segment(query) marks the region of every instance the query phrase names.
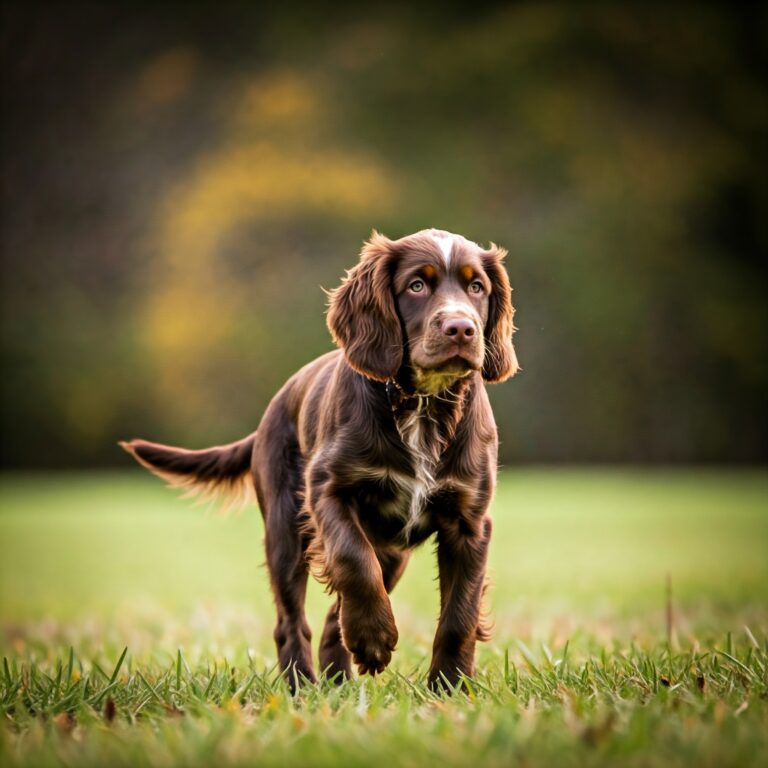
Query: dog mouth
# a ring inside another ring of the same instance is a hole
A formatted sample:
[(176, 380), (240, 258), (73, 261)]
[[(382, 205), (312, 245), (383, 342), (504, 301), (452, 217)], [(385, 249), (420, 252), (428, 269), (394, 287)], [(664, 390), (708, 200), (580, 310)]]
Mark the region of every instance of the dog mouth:
[(449, 389), (459, 380), (468, 376), (481, 368), (473, 360), (463, 354), (454, 353), (449, 356), (425, 365), (413, 363), (412, 368), (414, 389), (420, 394), (434, 395)]
[(428, 338), (414, 348), (411, 355), (411, 366), (413, 373), (413, 382), (416, 390), (422, 394), (432, 395), (449, 389), (459, 380), (468, 376), (474, 372), (482, 369), (484, 352), (482, 337), (458, 342), (444, 338)]
[(461, 374), (477, 369), (474, 361), (469, 354), (459, 352), (444, 360), (432, 369), (438, 373), (454, 373)]
[(481, 370), (483, 350), (477, 345), (449, 344), (433, 350), (428, 348), (424, 349), (422, 355), (414, 355), (413, 360), (420, 368), (442, 373), (456, 372), (461, 373), (471, 370)]

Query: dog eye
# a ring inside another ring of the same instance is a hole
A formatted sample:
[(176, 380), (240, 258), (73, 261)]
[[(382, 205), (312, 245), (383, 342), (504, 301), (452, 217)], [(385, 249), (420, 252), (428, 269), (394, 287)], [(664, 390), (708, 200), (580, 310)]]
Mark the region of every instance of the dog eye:
[(422, 280), (414, 280), (409, 284), (409, 288), (412, 292), (417, 293), (424, 291), (425, 285)]
[(476, 280), (469, 284), (468, 289), (470, 293), (478, 294), (482, 292), (484, 288), (482, 282), (478, 280)]

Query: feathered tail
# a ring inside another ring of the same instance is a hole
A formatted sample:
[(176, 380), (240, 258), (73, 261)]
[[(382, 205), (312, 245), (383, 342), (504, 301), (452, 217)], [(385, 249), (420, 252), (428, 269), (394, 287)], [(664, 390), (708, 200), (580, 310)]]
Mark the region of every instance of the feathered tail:
[(186, 489), (185, 497), (199, 497), (202, 501), (211, 500), (219, 501), (225, 510), (243, 506), (255, 499), (254, 482), (250, 471), (252, 454), (257, 432), (243, 439), (227, 445), (198, 450), (189, 450), (136, 439), (118, 443), (143, 466), (172, 486)]

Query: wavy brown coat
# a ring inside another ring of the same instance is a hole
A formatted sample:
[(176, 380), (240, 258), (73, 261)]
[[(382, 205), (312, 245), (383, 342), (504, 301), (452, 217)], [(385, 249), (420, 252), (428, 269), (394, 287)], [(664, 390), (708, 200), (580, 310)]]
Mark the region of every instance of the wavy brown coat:
[(338, 681), (351, 675), (353, 661), (360, 673), (379, 673), (388, 665), (399, 637), (388, 596), (404, 572), (412, 548), (436, 534), (441, 609), (428, 677), (433, 688), (474, 674), (475, 641), (486, 638), (480, 610), (492, 524), (487, 512), (495, 486), (498, 436), (483, 382), (501, 382), (518, 370), (512, 342), (514, 310), (501, 247), (485, 249), (455, 234), (428, 230), (393, 241), (375, 232), (363, 248), (359, 262), (331, 294), (327, 325), (340, 349), (322, 356), (298, 371), (272, 399), (256, 432), (231, 445), (193, 451), (137, 440), (122, 444), (144, 466), (172, 483), (205, 493), (256, 493), (265, 523), (266, 556), (277, 612), (275, 638), (280, 663), (293, 690), (303, 680), (316, 680), (304, 604), (310, 567), (335, 596), (319, 642), (320, 671)]

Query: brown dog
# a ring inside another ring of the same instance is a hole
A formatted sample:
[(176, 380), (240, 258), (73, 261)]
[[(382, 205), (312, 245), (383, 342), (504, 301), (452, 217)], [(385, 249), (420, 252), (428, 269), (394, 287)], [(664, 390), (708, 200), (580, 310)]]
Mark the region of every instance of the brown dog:
[(337, 681), (350, 676), (353, 660), (361, 673), (380, 673), (388, 664), (399, 637), (388, 595), (403, 574), (411, 549), (436, 532), (441, 608), (428, 679), (433, 688), (473, 674), (475, 642), (486, 637), (480, 614), (491, 525), (487, 512), (496, 482), (497, 431), (483, 382), (499, 382), (513, 375), (518, 367), (512, 343), (513, 315), (510, 286), (502, 262), (506, 252), (494, 245), (486, 250), (460, 236), (437, 230), (427, 230), (393, 241), (375, 232), (363, 248), (360, 261), (331, 295), (327, 323), (340, 350), (324, 354), (294, 375), (271, 401), (256, 432), (236, 443), (195, 452), (137, 440), (122, 444), (144, 467), (174, 484), (206, 493), (256, 492), (265, 523), (266, 556), (278, 615), (274, 636), (281, 664), (293, 689), (300, 677), (315, 681), (304, 603), (309, 565), (337, 597), (327, 616), (319, 651), (320, 667)]

